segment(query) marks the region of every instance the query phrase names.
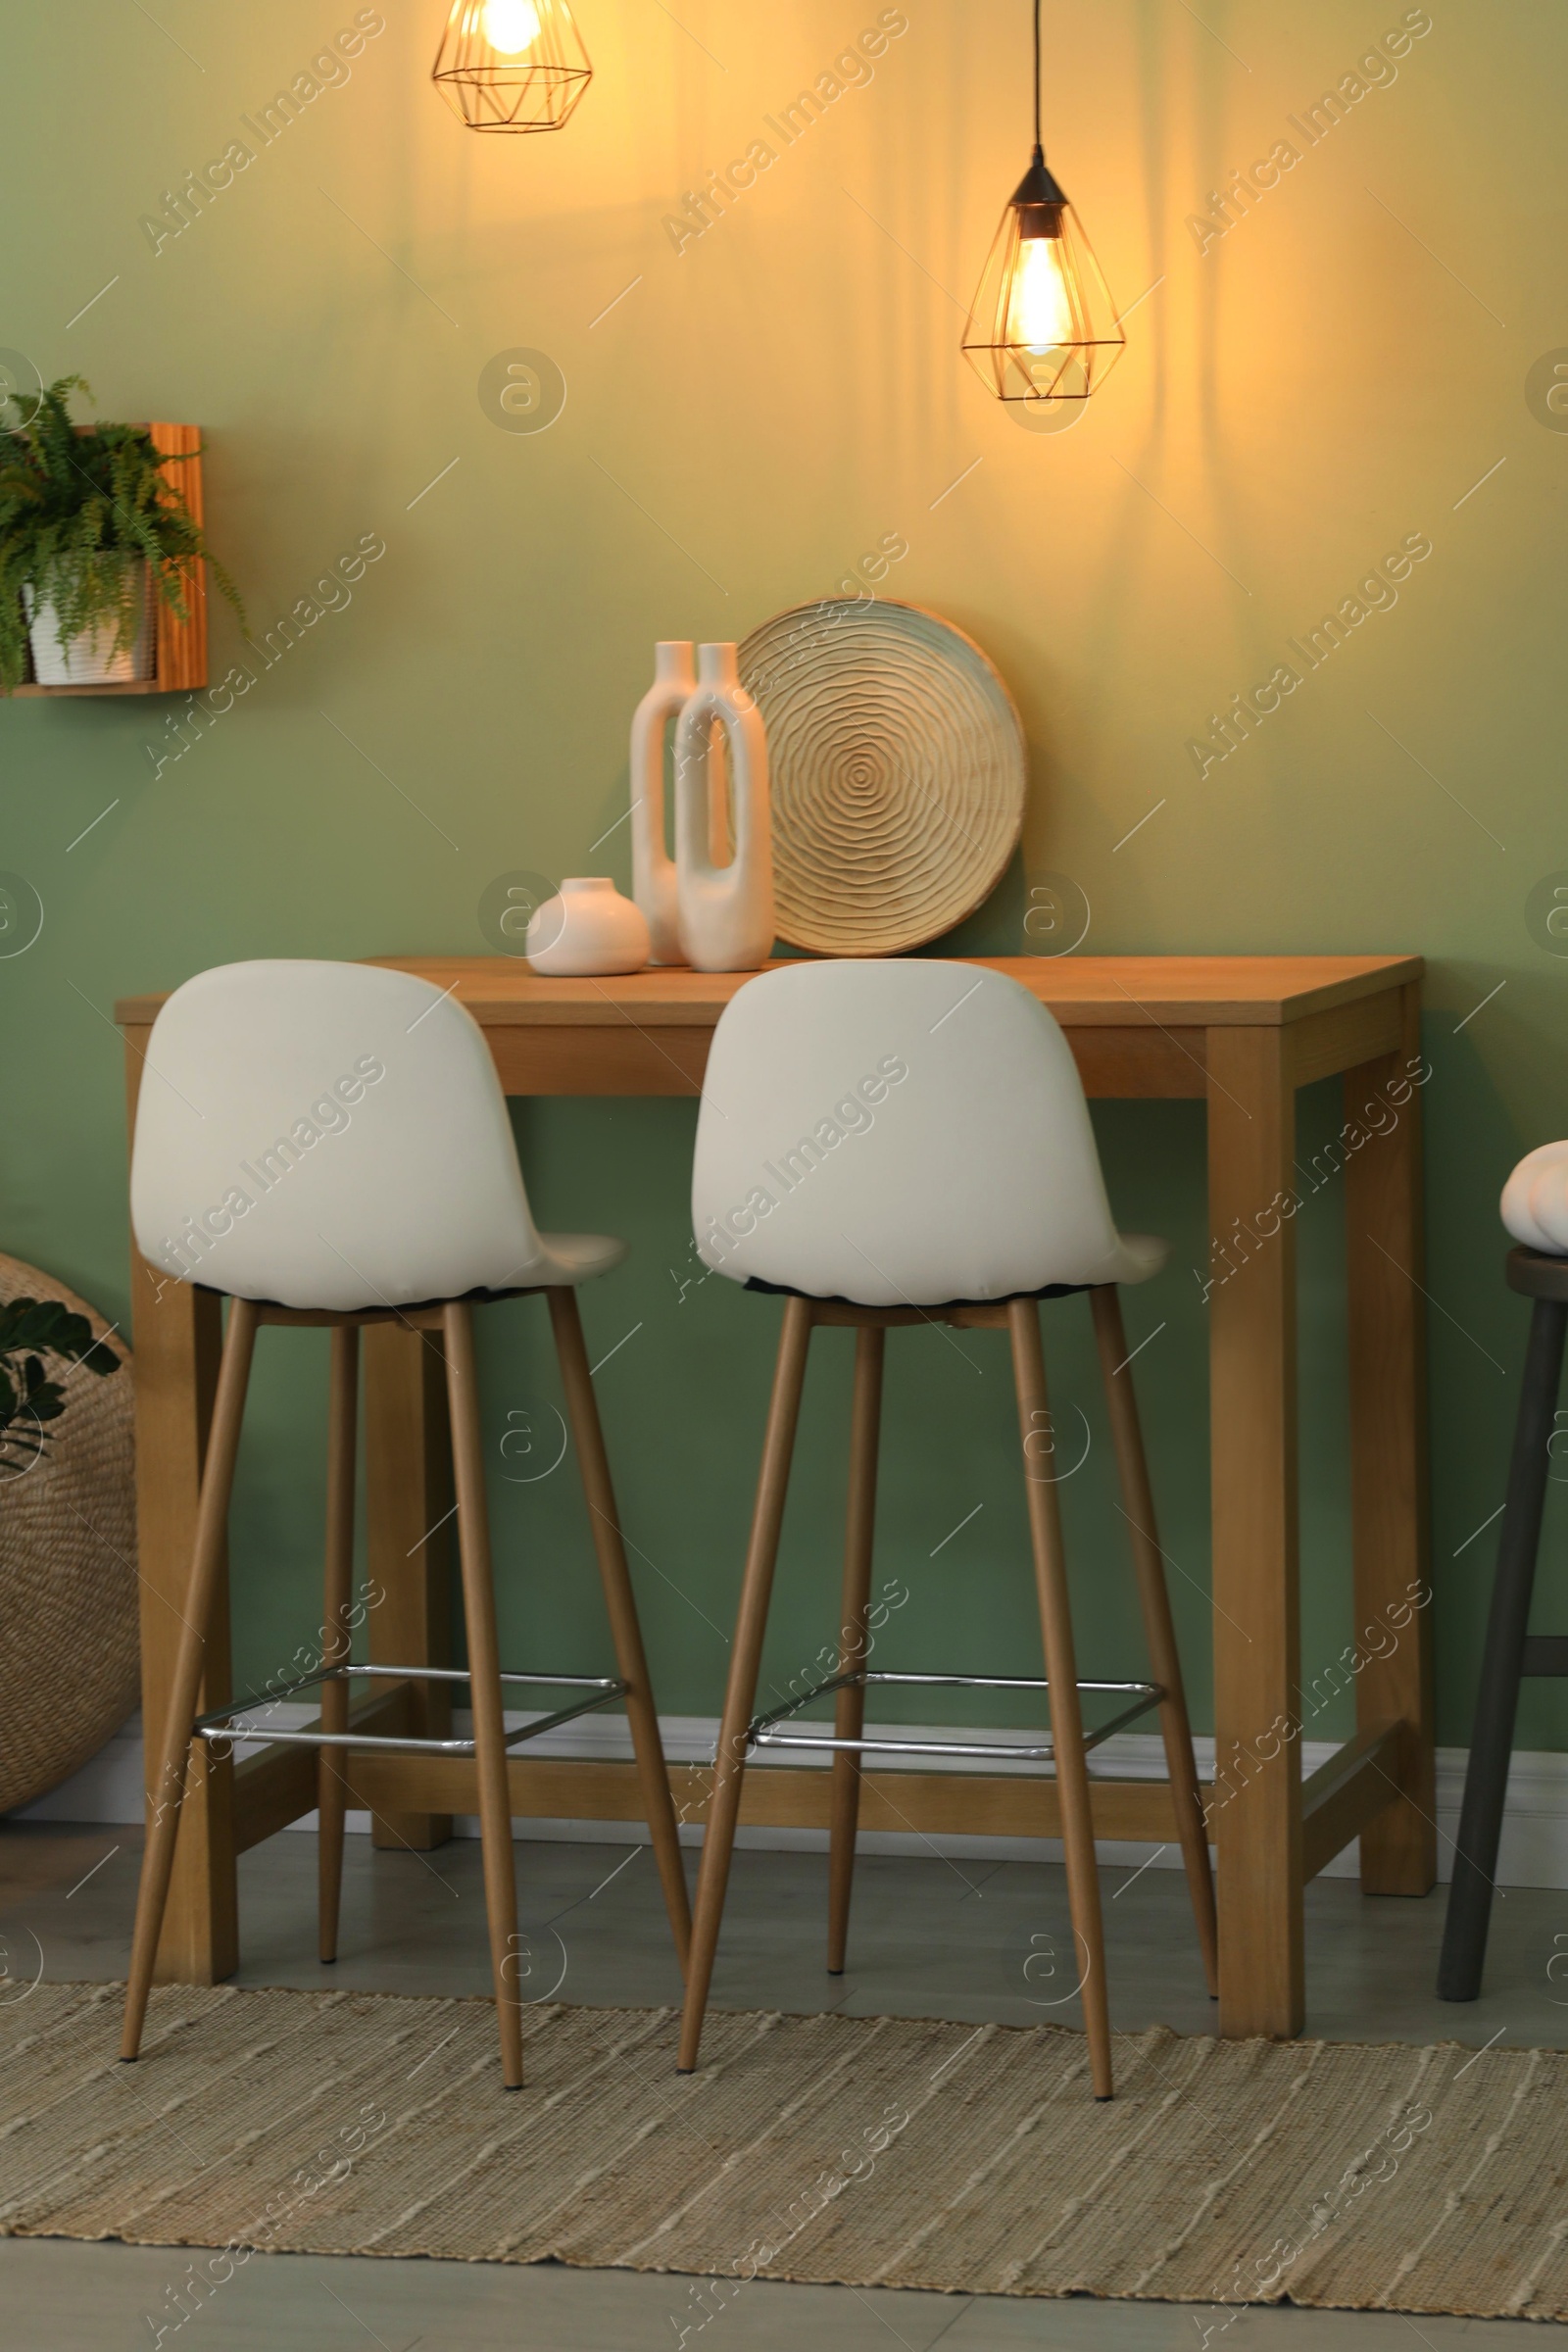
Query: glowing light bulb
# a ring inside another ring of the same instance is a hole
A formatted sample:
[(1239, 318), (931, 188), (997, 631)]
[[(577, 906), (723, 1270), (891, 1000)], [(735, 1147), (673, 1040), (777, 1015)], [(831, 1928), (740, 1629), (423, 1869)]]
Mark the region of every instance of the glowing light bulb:
[(527, 50), (540, 34), (540, 20), (533, 0), (485, 0), (482, 16), (482, 35), (490, 47), (502, 56), (516, 56)]
[(1072, 303), (1062, 265), (1062, 239), (1040, 236), (1021, 240), (1014, 266), (1006, 342), (1024, 347), (1036, 357), (1073, 338)]

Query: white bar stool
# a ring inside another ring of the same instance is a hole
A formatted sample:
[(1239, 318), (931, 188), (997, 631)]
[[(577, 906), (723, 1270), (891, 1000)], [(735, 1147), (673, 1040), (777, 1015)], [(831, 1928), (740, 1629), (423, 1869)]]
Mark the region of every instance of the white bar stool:
[[(1126, 1723), (1158, 1708), (1178, 1831), (1208, 1986), (1217, 1990), (1215, 1924), (1208, 1845), (1117, 1290), (1159, 1271), (1166, 1245), (1115, 1230), (1078, 1070), (1057, 1022), (1019, 985), (980, 966), (930, 959), (804, 962), (747, 983), (720, 1016), (708, 1064), (693, 1171), (693, 1226), (704, 1262), (749, 1288), (787, 1294), (699, 1878), (678, 2066), (696, 2068), (748, 1756), (753, 1747), (801, 1746), (833, 1750), (828, 1969), (843, 1969), (863, 1753), (944, 1753), (934, 1743), (863, 1737), (865, 1687), (884, 1682), (1049, 1691), (1050, 1739), (982, 1752), (1054, 1766), (1095, 2095), (1113, 2092), (1102, 1918), (1085, 1753)], [(924, 1323), (1009, 1333), (1047, 1677), (873, 1674), (864, 1667), (885, 1330)], [(1153, 1680), (1082, 1685), (1077, 1677), (1037, 1300), (1080, 1289), (1089, 1291)], [(839, 1672), (782, 1708), (752, 1716), (809, 1341), (820, 1325), (854, 1326), (857, 1342)], [(783, 1724), (829, 1691), (837, 1695), (833, 1733)], [(1086, 1737), (1079, 1695), (1086, 1690), (1128, 1700)]]
[[(319, 1752), (319, 1953), (335, 1959), (347, 1789), (336, 1754), (361, 1747), (472, 1755), (476, 1761), (489, 1935), (506, 2088), (522, 2084), (521, 2013), (514, 1981), (517, 1925), (507, 1754), (530, 1738), (586, 1710), (623, 1699), (677, 1955), (686, 1964), (690, 1913), (670, 1792), (576, 1301), (576, 1285), (620, 1263), (625, 1245), (597, 1235), (539, 1235), (532, 1220), (501, 1087), (480, 1029), (453, 999), (417, 977), (359, 964), (262, 960), (209, 970), (172, 993), (152, 1029), (133, 1143), (131, 1208), (137, 1247), (153, 1268), (227, 1295), (229, 1305), (174, 1682), (149, 1786), (149, 1823), (135, 1921), (122, 2057), (137, 2057), (168, 1894), (192, 1740), (242, 1737), (246, 1702), (195, 1716), (225, 1551), (226, 1524), (256, 1329), (266, 1323), (331, 1330), (325, 1593), (328, 1659), (273, 1695), (321, 1687), (319, 1726), (263, 1736), (313, 1744)], [(547, 1297), (617, 1660), (615, 1678), (503, 1673), (499, 1666), (473, 1330), (474, 1305), (540, 1292)], [(446, 1360), (468, 1669), (350, 1665), (359, 1330), (391, 1319), (421, 1333)], [(474, 1738), (435, 1740), (357, 1732), (348, 1706), (351, 1678), (469, 1683)], [(587, 1692), (522, 1731), (504, 1728), (503, 1683)]]

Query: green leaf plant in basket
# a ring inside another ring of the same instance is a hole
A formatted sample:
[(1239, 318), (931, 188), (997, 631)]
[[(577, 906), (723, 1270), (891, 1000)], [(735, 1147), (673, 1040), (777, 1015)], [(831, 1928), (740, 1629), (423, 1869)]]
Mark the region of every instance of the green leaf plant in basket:
[(119, 1370), (122, 1359), (112, 1348), (94, 1338), (89, 1322), (58, 1300), (18, 1298), (0, 1305), (0, 1478), (16, 1476), (32, 1465), (46, 1450), (50, 1424), (59, 1420), (68, 1406), (59, 1379), (51, 1377), (42, 1357), (52, 1356), (105, 1377)]
[(243, 616), (234, 583), (214, 557), (166, 467), (181, 461), (158, 450), (144, 425), (103, 422), (79, 429), (72, 422), (68, 399), (74, 390), (91, 395), (83, 378), (70, 374), (36, 394), (0, 404), (0, 694), (9, 694), (28, 676), (28, 649), (40, 683), (115, 683), (149, 675), (155, 598), (188, 619), (184, 567), (206, 559), (222, 593)]

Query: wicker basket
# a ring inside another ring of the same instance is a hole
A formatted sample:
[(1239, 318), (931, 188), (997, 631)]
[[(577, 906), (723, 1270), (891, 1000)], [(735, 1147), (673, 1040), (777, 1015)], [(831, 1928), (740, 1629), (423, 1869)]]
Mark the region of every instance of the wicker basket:
[[(129, 1351), (118, 1335), (111, 1342), (125, 1369), (107, 1378), (48, 1361), (68, 1399), (63, 1417), (49, 1425), (44, 1455), (26, 1468), (0, 1467), (0, 1813), (26, 1804), (66, 1779), (91, 1757), (135, 1709), (139, 1683), (132, 1390)], [(95, 1339), (107, 1336), (104, 1318), (56, 1280), (13, 1258), (0, 1256), (0, 1301), (22, 1297), (58, 1299), (89, 1320)]]

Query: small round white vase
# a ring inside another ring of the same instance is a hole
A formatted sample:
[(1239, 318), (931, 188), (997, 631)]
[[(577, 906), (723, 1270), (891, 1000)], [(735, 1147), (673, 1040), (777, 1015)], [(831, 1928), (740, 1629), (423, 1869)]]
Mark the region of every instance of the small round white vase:
[(558, 896), (537, 907), (527, 931), (527, 958), (534, 971), (551, 976), (621, 975), (643, 969), (649, 959), (651, 942), (648, 922), (638, 906), (620, 895), (610, 878), (564, 879)]

